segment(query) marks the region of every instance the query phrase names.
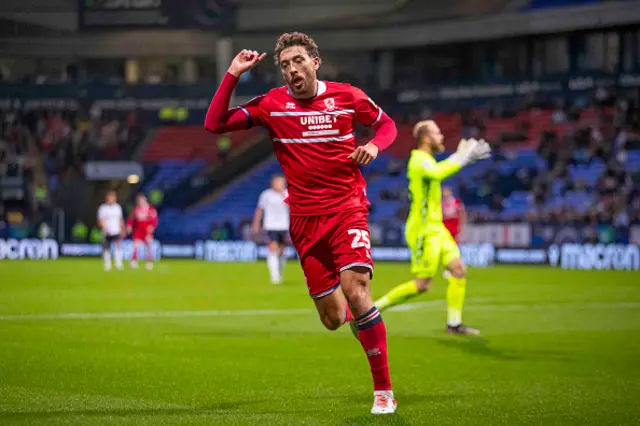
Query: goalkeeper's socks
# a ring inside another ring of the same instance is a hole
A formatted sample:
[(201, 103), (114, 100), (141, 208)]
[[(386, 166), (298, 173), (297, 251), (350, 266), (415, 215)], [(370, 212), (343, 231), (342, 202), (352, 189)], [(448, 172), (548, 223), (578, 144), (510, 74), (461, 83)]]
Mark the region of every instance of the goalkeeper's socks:
[(374, 391), (388, 391), (392, 390), (389, 371), (387, 349), (387, 342), (386, 329), (380, 313), (375, 306), (370, 310), (356, 319), (358, 331), (358, 338), (367, 356), (369, 362), (374, 384)]
[(447, 297), (447, 322), (448, 326), (455, 327), (459, 326), (462, 322), (462, 311), (466, 290), (466, 278), (458, 278), (450, 276), (448, 280)]
[(411, 280), (396, 287), (391, 290), (385, 295), (377, 301), (375, 303), (376, 307), (381, 311), (393, 306), (400, 304), (417, 295), (420, 293), (414, 280)]

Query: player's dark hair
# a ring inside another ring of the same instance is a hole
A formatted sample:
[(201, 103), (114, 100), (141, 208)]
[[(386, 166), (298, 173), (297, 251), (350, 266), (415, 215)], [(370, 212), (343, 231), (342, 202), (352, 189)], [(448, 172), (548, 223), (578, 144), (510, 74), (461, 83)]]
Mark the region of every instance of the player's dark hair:
[(296, 46), (300, 46), (304, 47), (306, 51), (311, 58), (319, 57), (319, 51), (316, 42), (306, 34), (298, 32), (292, 32), (290, 33), (283, 33), (278, 39), (276, 43), (274, 55), (274, 61), (276, 65), (279, 65), (279, 58), (282, 51), (290, 47)]

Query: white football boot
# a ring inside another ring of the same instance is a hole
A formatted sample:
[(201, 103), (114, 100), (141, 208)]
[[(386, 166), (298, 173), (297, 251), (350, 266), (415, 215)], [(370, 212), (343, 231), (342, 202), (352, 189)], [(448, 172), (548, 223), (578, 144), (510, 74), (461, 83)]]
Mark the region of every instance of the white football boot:
[(394, 414), (397, 408), (397, 403), (394, 398), (393, 391), (374, 391), (374, 402), (371, 410), (371, 414)]

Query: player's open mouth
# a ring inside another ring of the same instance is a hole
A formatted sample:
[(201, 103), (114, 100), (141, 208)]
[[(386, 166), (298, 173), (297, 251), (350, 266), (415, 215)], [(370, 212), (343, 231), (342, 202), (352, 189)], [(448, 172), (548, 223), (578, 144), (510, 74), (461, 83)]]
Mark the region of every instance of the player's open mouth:
[(292, 84), (295, 88), (299, 89), (302, 88), (302, 87), (304, 83), (304, 78), (300, 77), (296, 77), (292, 80)]

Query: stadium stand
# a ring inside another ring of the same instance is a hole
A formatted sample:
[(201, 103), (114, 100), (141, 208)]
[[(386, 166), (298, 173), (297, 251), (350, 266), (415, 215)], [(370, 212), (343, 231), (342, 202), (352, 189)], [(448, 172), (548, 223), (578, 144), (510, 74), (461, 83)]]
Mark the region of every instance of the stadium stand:
[(164, 160), (157, 163), (157, 168), (151, 179), (146, 182), (143, 188), (143, 192), (147, 193), (154, 189), (159, 189), (165, 191), (171, 190), (183, 181), (191, 177), (204, 167), (207, 163), (201, 159), (189, 161), (178, 160)]
[(585, 5), (597, 3), (600, 3), (607, 0), (531, 0), (527, 5), (522, 8), (524, 10), (542, 9), (549, 8), (561, 8), (581, 5)]
[[(460, 137), (474, 134), (491, 141), (496, 151), (493, 159), (466, 168), (447, 182), (468, 206), (471, 217), (476, 221), (499, 220), (509, 221), (526, 217), (531, 221), (549, 221), (568, 220), (617, 222), (640, 216), (638, 208), (626, 210), (640, 195), (632, 182), (640, 180), (640, 145), (633, 141), (640, 138), (624, 129), (614, 129), (615, 108), (611, 106), (593, 106), (582, 110), (571, 109), (570, 114), (560, 114), (560, 110), (532, 108), (518, 112), (511, 117), (489, 117), (484, 110), (471, 111), (473, 125), (464, 125), (462, 114), (437, 113), (433, 116), (441, 125), (449, 149), (453, 149)], [(263, 188), (255, 182), (268, 182), (270, 175), (280, 172), (277, 163), (272, 160), (226, 188), (217, 198), (181, 213), (175, 210), (164, 213), (161, 230), (163, 236), (174, 238), (180, 235), (188, 235), (192, 238), (207, 238), (214, 223), (231, 222), (237, 230), (233, 234), (239, 238), (242, 234), (241, 228), (252, 215), (258, 195)], [(407, 202), (405, 168), (406, 159), (414, 145), (409, 124), (399, 125), (398, 139), (388, 151), (364, 171), (368, 184), (368, 194), (372, 204), (371, 218), (373, 222), (401, 224), (407, 214)]]
[[(146, 146), (142, 157), (144, 161), (153, 162), (170, 159), (186, 161), (200, 159), (209, 164), (217, 162), (219, 158), (219, 150), (217, 142), (220, 137), (203, 131), (202, 126), (168, 126), (160, 127)], [(242, 132), (235, 132), (227, 136), (230, 140), (230, 151), (263, 137), (263, 132), (259, 129), (253, 129)]]

